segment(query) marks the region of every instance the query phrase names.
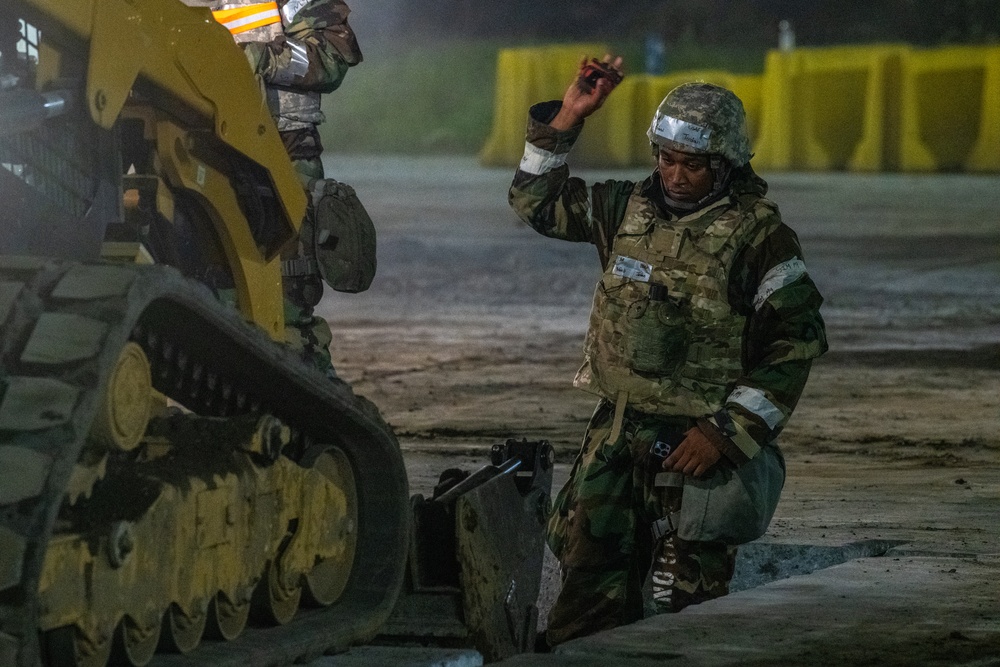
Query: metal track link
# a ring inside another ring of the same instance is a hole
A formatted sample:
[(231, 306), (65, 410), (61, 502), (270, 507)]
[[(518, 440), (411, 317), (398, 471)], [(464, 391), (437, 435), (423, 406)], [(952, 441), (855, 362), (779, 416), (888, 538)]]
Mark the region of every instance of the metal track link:
[(80, 455), (119, 352), (130, 339), (140, 344), (151, 362), (155, 389), (202, 415), (219, 417), (269, 413), (293, 428), (301, 449), (309, 442), (332, 443), (345, 452), (355, 472), (358, 495), (358, 553), (348, 586), (340, 600), (326, 609), (302, 613), (287, 626), (251, 631), (231, 643), (207, 642), (189, 656), (155, 656), (152, 665), (279, 665), (373, 638), (390, 613), (401, 586), (407, 546), (409, 505), (405, 471), (395, 438), (368, 401), (353, 394), (348, 385), (329, 381), (221, 304), (206, 289), (165, 266), (87, 265), (41, 259), (2, 257), (0, 263), (0, 472), (5, 482), (0, 488), (0, 664), (30, 667), (41, 664), (37, 627), (39, 578), (47, 546), (74, 466)]

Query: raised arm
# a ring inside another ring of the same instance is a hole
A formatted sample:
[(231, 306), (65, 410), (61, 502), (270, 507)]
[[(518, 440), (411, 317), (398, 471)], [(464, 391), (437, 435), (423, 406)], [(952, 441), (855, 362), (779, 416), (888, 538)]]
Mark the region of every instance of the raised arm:
[(627, 181), (610, 181), (589, 187), (583, 180), (571, 177), (565, 160), (582, 131), (584, 119), (598, 109), (621, 79), (621, 59), (606, 56), (604, 61), (583, 61), (563, 100), (540, 103), (530, 108), (526, 137), (525, 152), (513, 180), (508, 197), (510, 205), (522, 220), (541, 234), (565, 240), (594, 243), (603, 251), (622, 217), (627, 197), (635, 184)]
[(621, 56), (612, 59), (611, 55), (606, 55), (602, 61), (592, 59), (588, 62), (586, 58), (582, 60), (575, 80), (568, 87), (564, 95), (561, 107), (555, 117), (551, 120), (550, 125), (557, 130), (567, 130), (580, 124), (604, 104), (606, 99), (623, 78)]

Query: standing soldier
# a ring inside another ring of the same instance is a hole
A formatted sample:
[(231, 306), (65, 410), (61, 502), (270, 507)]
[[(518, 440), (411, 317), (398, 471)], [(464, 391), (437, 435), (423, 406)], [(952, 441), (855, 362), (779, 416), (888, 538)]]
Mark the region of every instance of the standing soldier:
[(784, 465), (776, 442), (802, 392), (813, 360), (827, 349), (817, 289), (807, 273), (796, 234), (782, 222), (776, 205), (764, 197), (767, 185), (753, 170), (742, 102), (729, 90), (705, 83), (684, 84), (670, 92), (658, 107), (647, 134), (658, 166), (641, 182), (611, 180), (590, 186), (570, 174), (565, 160), (587, 117), (597, 110), (621, 79), (621, 58), (583, 65), (561, 101), (537, 104), (530, 111), (525, 152), (508, 197), (521, 219), (545, 236), (596, 245), (604, 271), (595, 293), (583, 364), (574, 385), (601, 396), (568, 481), (555, 500), (547, 538), (562, 567), (562, 590), (549, 616), (547, 638), (550, 645), (643, 618), (642, 581), (652, 565), (652, 600), (657, 612), (668, 612), (726, 594), (734, 569), (736, 546), (764, 533), (784, 482)]
[(363, 60), (356, 37), (347, 20), (350, 11), (344, 0), (279, 0), (272, 2), (239, 1), (222, 3), (214, 0), (184, 0), (188, 5), (211, 7), (216, 20), (228, 28), (243, 49), (254, 71), (262, 81), (268, 106), (290, 157), (310, 195), (310, 207), (300, 232), (298, 247), (291, 250), (283, 257), (282, 270), (285, 299), (286, 342), (299, 351), (304, 359), (331, 377), (335, 377), (329, 350), (332, 337), (328, 323), (313, 312), (323, 293), (323, 272), (315, 253), (316, 211), (324, 192), (324, 171), (321, 159), (323, 148), (317, 126), (325, 120), (321, 107), (321, 94), (336, 91), (349, 69)]

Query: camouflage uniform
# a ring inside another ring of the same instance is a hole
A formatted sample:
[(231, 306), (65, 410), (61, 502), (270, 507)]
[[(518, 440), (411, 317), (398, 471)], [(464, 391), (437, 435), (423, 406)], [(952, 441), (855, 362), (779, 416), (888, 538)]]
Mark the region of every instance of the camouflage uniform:
[(284, 32), (268, 42), (257, 41), (243, 42), (243, 47), (250, 63), (265, 85), (268, 104), (286, 148), (300, 173), (310, 178), (323, 178), (323, 169), (320, 157), (323, 149), (317, 126), (326, 119), (320, 108), (320, 94), (333, 92), (340, 86), (349, 68), (361, 62), (362, 56), (355, 36), (347, 21), (350, 10), (342, 0), (279, 0), (284, 19)]
[[(546, 237), (596, 244), (604, 275), (596, 290), (583, 364), (574, 384), (601, 396), (568, 481), (556, 498), (549, 524), (549, 545), (562, 564), (563, 589), (549, 617), (548, 640), (552, 644), (642, 618), (641, 586), (651, 567), (655, 611), (671, 611), (727, 593), (737, 550), (729, 544), (681, 541), (675, 534), (654, 539), (649, 527), (681, 506), (680, 487), (666, 485), (659, 461), (649, 454), (654, 440), (680, 443), (686, 430), (696, 426), (722, 452), (719, 465), (740, 466), (764, 448), (774, 446), (804, 387), (813, 360), (827, 349), (819, 308), (823, 300), (805, 270), (797, 237), (782, 221), (775, 205), (764, 198), (767, 187), (749, 165), (749, 145), (717, 145), (722, 132), (716, 132), (711, 162), (719, 189), (688, 210), (679, 210), (664, 194), (657, 171), (640, 183), (612, 180), (590, 186), (571, 175), (564, 161), (583, 125), (561, 132), (548, 125), (560, 108), (559, 101), (536, 105), (530, 110), (525, 156), (510, 188), (509, 203), (524, 221)], [(701, 140), (708, 147), (708, 134), (692, 138), (682, 134), (700, 126), (688, 123), (676, 128), (662, 105), (651, 127), (680, 137), (687, 153)]]
[[(282, 22), (234, 35), (242, 47), (255, 72), (263, 82), (266, 99), (282, 140), (305, 185), (311, 180), (324, 178), (324, 169), (320, 158), (323, 148), (317, 126), (326, 120), (320, 108), (320, 95), (337, 90), (349, 68), (361, 62), (362, 56), (354, 33), (347, 21), (350, 10), (342, 0), (277, 0)], [(285, 299), (286, 343), (301, 352), (302, 359), (334, 377), (329, 348), (332, 337), (328, 323), (314, 314), (313, 309), (322, 296), (323, 284), (314, 262), (307, 261), (312, 252), (304, 242), (285, 256), (283, 264)], [(313, 217), (311, 205), (299, 236), (304, 239), (311, 238)], [(212, 2), (213, 9), (255, 5), (252, 0), (236, 0), (224, 4)]]

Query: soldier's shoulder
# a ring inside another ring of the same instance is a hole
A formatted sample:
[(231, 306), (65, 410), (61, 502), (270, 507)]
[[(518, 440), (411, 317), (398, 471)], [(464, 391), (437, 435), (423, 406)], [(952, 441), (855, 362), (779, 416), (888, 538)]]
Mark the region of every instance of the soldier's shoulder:
[(771, 245), (775, 244), (784, 245), (786, 236), (795, 242), (795, 233), (783, 222), (780, 212), (776, 203), (764, 197), (760, 197), (754, 201), (748, 202), (744, 210), (744, 216), (747, 244), (752, 247), (757, 248), (766, 244)]
[(780, 222), (781, 220), (781, 214), (777, 203), (770, 199), (762, 196), (756, 199), (751, 206), (751, 210), (755, 217), (760, 220), (775, 218)]

